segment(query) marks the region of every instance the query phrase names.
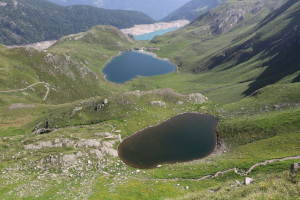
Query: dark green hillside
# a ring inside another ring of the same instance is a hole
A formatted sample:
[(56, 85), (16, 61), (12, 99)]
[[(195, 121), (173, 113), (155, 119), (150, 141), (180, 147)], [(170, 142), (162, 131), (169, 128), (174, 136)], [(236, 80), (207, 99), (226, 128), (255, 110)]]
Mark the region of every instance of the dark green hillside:
[[(248, 33), (248, 35), (244, 35), (240, 40), (241, 41), (248, 36), (253, 35), (251, 38), (240, 44), (232, 46), (212, 57), (205, 63), (197, 67), (194, 72), (202, 71), (206, 69), (212, 69), (221, 66), (224, 71), (228, 69), (233, 68), (238, 65), (251, 60), (251, 63), (257, 63), (252, 66), (254, 71), (256, 67), (265, 69), (258, 77), (253, 77), (255, 80), (250, 84), (248, 89), (243, 94), (249, 95), (256, 90), (270, 84), (273, 84), (286, 77), (291, 76), (290, 81), (297, 81), (297, 75), (300, 70), (300, 59), (299, 55), (300, 51), (300, 2), (296, 0), (290, 0), (280, 8), (274, 11)], [(236, 39), (233, 43), (239, 43)]]
[(127, 28), (132, 26), (135, 24), (141, 24), (152, 23), (155, 21), (146, 15), (140, 12), (115, 10), (109, 10), (88, 6), (73, 6), (65, 7), (54, 4), (44, 0), (20, 0), (16, 1), (8, 0), (3, 0), (0, 9), (0, 43), (7, 45), (18, 44), (25, 44), (48, 40), (58, 39), (62, 36), (85, 31), (96, 25), (111, 25), (120, 28)]
[(191, 1), (187, 3), (170, 14), (161, 21), (172, 21), (176, 20), (185, 19), (192, 21), (199, 15), (215, 7), (227, 0), (191, 0)]

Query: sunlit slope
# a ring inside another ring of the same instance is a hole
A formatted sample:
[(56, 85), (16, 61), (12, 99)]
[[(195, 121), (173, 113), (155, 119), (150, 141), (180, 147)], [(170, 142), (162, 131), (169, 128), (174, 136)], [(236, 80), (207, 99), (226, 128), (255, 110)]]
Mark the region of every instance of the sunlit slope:
[[(28, 48), (20, 48), (8, 49), (2, 46), (0, 48), (1, 53), (0, 58), (1, 67), (0, 74), (0, 90), (5, 91), (21, 89), (33, 84), (32, 89), (28, 88), (25, 90), (0, 93), (0, 97), (5, 101), (9, 102), (13, 99), (18, 100), (12, 97), (17, 94), (22, 99), (32, 100), (38, 102), (42, 101), (47, 91), (47, 87), (49, 87), (49, 93), (45, 99), (47, 102), (60, 103), (82, 99), (105, 94), (108, 89), (104, 86), (105, 82), (100, 70), (111, 57), (117, 55), (120, 51), (128, 48), (133, 44), (131, 39), (126, 35), (122, 34), (119, 30), (113, 27), (103, 26), (97, 26), (87, 32), (76, 35), (67, 36), (58, 41), (51, 49), (41, 52)], [(27, 93), (31, 95), (23, 95), (22, 92)]]
[[(228, 1), (219, 6), (207, 13), (200, 16), (191, 24), (177, 31), (153, 39), (151, 44), (160, 47), (160, 51), (156, 52), (162, 57), (167, 57), (177, 64), (179, 71), (169, 76), (162, 80), (154, 79), (148, 82), (156, 87), (164, 87), (168, 84), (178, 91), (200, 91), (217, 102), (232, 102), (250, 94), (256, 90), (269, 84), (278, 83), (287, 83), (296, 82), (299, 78), (299, 59), (297, 55), (299, 52), (299, 1), (289, 1), (279, 6), (286, 1), (274, 1), (270, 0), (263, 3), (259, 1)], [(143, 85), (147, 80), (141, 80), (137, 85)]]

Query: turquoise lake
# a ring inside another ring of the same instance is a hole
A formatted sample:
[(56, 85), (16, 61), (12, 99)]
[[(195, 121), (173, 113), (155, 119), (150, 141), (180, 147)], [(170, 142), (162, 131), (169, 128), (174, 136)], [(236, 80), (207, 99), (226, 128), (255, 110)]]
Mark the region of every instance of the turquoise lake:
[(139, 76), (152, 76), (166, 74), (173, 72), (176, 68), (174, 64), (169, 61), (164, 59), (160, 59), (148, 54), (134, 51), (130, 51), (128, 52), (124, 52), (120, 55), (114, 58), (104, 67), (102, 71), (105, 75), (106, 80), (110, 81), (115, 83), (122, 84), (133, 79)]
[(155, 36), (160, 35), (162, 35), (169, 32), (174, 31), (178, 29), (179, 29), (179, 27), (175, 27), (175, 28), (166, 29), (160, 30), (153, 32), (145, 34), (139, 35), (134, 36), (135, 40), (152, 40)]

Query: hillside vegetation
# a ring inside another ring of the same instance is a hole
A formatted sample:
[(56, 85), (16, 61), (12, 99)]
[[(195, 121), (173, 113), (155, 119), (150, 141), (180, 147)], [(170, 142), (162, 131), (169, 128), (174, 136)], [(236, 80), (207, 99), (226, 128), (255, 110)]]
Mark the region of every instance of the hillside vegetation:
[[(189, 199), (262, 199), (291, 200), (298, 199), (300, 183), (299, 170), (290, 173), (290, 165), (300, 162), (300, 105), (299, 60), (297, 56), (299, 52), (299, 1), (293, 0), (242, 0), (230, 0), (201, 15), (191, 24), (177, 31), (155, 38), (150, 42), (139, 42), (111, 26), (96, 26), (85, 32), (64, 36), (50, 48), (40, 52), (29, 48), (17, 48), (9, 49), (0, 45), (0, 199)], [(207, 158), (182, 163), (164, 164), (154, 169), (140, 170), (127, 166), (119, 159), (117, 149), (122, 140), (142, 129), (162, 122), (175, 115), (187, 112), (197, 112), (214, 115), (219, 121), (216, 130), (218, 137), (217, 149)], [(178, 65), (178, 70), (170, 74), (152, 77), (140, 77), (124, 84), (116, 84), (106, 81), (101, 71), (107, 62), (122, 51), (139, 47), (160, 47), (155, 52), (162, 58), (168, 58)], [(242, 184), (246, 177), (254, 179), (249, 186)]]
[(141, 12), (116, 10), (109, 10), (88, 6), (73, 6), (65, 7), (48, 2), (44, 0), (5, 0), (1, 2), (0, 11), (0, 43), (7, 45), (11, 45), (33, 43), (42, 41), (58, 39), (63, 36), (88, 30), (95, 25), (111, 25), (120, 28), (128, 28), (133, 26), (136, 24), (146, 24), (155, 22), (151, 18)]
[(128, 10), (140, 11), (144, 13), (145, 13), (151, 17), (156, 20), (160, 20), (181, 6), (189, 1), (189, 0), (149, 0), (146, 1), (140, 0), (89, 0), (47, 0), (55, 3), (66, 6), (73, 5), (90, 5), (103, 8), (117, 10), (115, 9)]
[[(179, 73), (170, 75), (165, 79), (158, 79), (148, 80), (148, 85), (152, 83), (156, 87), (164, 87), (168, 84), (178, 91), (184, 92), (185, 91), (191, 92), (201, 90), (203, 93), (217, 102), (232, 102), (250, 94), (256, 90), (269, 84), (278, 83), (289, 83), (297, 81), (299, 73), (299, 61), (296, 55), (299, 50), (299, 46), (297, 41), (299, 41), (299, 1), (275, 1), (271, 0), (263, 1), (241, 1), (229, 0), (205, 14), (201, 15), (193, 22), (187, 26), (175, 32), (153, 38), (150, 44), (159, 47), (158, 55), (162, 57), (169, 57), (179, 68)], [(144, 80), (140, 80), (134, 85), (142, 85)], [(183, 83), (178, 81), (179, 79), (185, 82)], [(290, 59), (285, 60), (286, 56)], [(282, 7), (279, 7), (281, 2)]]

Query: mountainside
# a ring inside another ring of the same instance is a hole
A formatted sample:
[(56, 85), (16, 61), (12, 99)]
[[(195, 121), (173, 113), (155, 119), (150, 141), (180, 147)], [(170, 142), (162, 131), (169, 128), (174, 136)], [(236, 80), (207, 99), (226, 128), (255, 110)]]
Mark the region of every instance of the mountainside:
[(66, 6), (73, 5), (90, 5), (104, 8), (109, 9), (114, 9), (131, 10), (140, 11), (144, 13), (145, 13), (151, 17), (156, 20), (159, 20), (163, 18), (175, 10), (189, 1), (190, 0), (146, 0), (148, 1), (142, 0), (100, 0), (102, 1), (96, 0), (47, 0), (55, 3)]
[[(259, 68), (263, 68), (264, 70), (259, 76), (254, 78), (255, 80), (250, 84), (248, 89), (244, 93), (248, 95), (260, 88), (275, 83), (284, 78), (287, 77), (293, 82), (300, 82), (300, 60), (299, 56), (300, 50), (300, 2), (297, 0), (290, 0), (285, 4), (276, 10), (269, 15), (250, 31), (233, 41), (233, 44), (220, 52), (216, 55), (211, 57), (208, 61), (194, 69), (194, 72), (201, 71), (204, 69), (211, 69), (222, 66), (222, 70), (224, 70), (232, 68), (246, 62), (252, 65), (252, 70)], [(243, 40), (247, 37), (246, 41)]]
[(64, 7), (42, 0), (19, 0), (15, 1), (11, 0), (1, 1), (0, 10), (0, 43), (7, 45), (32, 43), (41, 41), (57, 39), (65, 35), (86, 31), (92, 27), (99, 24), (104, 25), (112, 25), (121, 28), (127, 28), (137, 24), (153, 23), (154, 21), (146, 15), (142, 13), (133, 11), (123, 11), (109, 10), (88, 6), (74, 6)]
[[(192, 23), (178, 30), (155, 38), (151, 41), (137, 41), (113, 26), (97, 25), (87, 31), (64, 36), (48, 48), (40, 51), (27, 47), (7, 47), (0, 45), (0, 200), (25, 199), (35, 200), (52, 199), (113, 199), (129, 200), (136, 199), (149, 200), (232, 199), (255, 200), (259, 199), (294, 200), (300, 197), (300, 68), (300, 35), (299, 30), (300, 0), (228, 0), (196, 18)], [(138, 143), (140, 151), (131, 148), (137, 141), (132, 139), (132, 145), (127, 150), (137, 162), (144, 162), (139, 159), (141, 153), (151, 161), (155, 152), (145, 151), (144, 146), (150, 146), (159, 150), (173, 149), (162, 161), (166, 161), (173, 156), (188, 156), (199, 152), (190, 146), (202, 146), (191, 133), (204, 135), (208, 132), (193, 128), (179, 121), (181, 135), (173, 134), (174, 125), (162, 123), (171, 120), (176, 116), (194, 113), (185, 119), (192, 121), (195, 113), (201, 114), (208, 125), (207, 117), (217, 119), (213, 132), (215, 146), (211, 153), (203, 158), (185, 162), (159, 164), (154, 169), (141, 169), (130, 167), (119, 156), (119, 144), (143, 134), (145, 130), (157, 130), (170, 133), (170, 137), (159, 140), (149, 133), (146, 139)], [(169, 60), (177, 65), (177, 70), (169, 74), (147, 77), (138, 77), (123, 84), (112, 83), (106, 80), (102, 70), (110, 60), (121, 53), (134, 49), (151, 51), (144, 53)], [(189, 148), (191, 152), (182, 152), (176, 148)], [(0, 0), (0, 6), (8, 5)], [(24, 30), (31, 29), (24, 25)]]
[(191, 1), (187, 3), (170, 14), (166, 17), (161, 20), (164, 21), (171, 21), (183, 19), (188, 19), (186, 20), (192, 21), (199, 15), (215, 7), (227, 0), (191, 0)]
[[(275, 56), (279, 51), (274, 49), (267, 56), (256, 57), (254, 52), (258, 52), (262, 53), (277, 42), (278, 38), (284, 38), (290, 34), (295, 35), (297, 31), (292, 31), (297, 29), (297, 24), (298, 14), (292, 7), (287, 10), (292, 14), (288, 15), (285, 13), (276, 17), (277, 22), (265, 27), (265, 31), (260, 27), (255, 29), (259, 24), (268, 14), (273, 15), (279, 7), (288, 1), (267, 0), (263, 1), (258, 0), (252, 1), (241, 1), (229, 0), (209, 11), (201, 15), (193, 22), (187, 26), (175, 32), (154, 38), (151, 42), (155, 45), (160, 48), (159, 56), (171, 58), (179, 67), (183, 72), (189, 72), (200, 73), (199, 76), (195, 76), (194, 81), (202, 82), (200, 87), (206, 88), (205, 91), (212, 94), (210, 97), (218, 99), (217, 91), (224, 91), (226, 87), (228, 93), (224, 93), (224, 95), (231, 93), (231, 98), (233, 93), (240, 98), (268, 84), (274, 83), (275, 79), (268, 81), (260, 86), (253, 87), (254, 81), (264, 74), (265, 70), (272, 58), (268, 56)], [(290, 76), (281, 75), (282, 80), (279, 75), (276, 79), (284, 83), (292, 82), (296, 75), (292, 71), (296, 72), (299, 70), (294, 66), (290, 73), (294, 74)], [(226, 54), (228, 50), (247, 41), (251, 40), (244, 52), (240, 49), (236, 49)], [(286, 17), (294, 18), (294, 27), (288, 24)], [(260, 49), (251, 50), (251, 44), (260, 44)], [(227, 85), (224, 88), (215, 82), (222, 83)], [(288, 5), (292, 3), (297, 7), (296, 1), (290, 1)], [(265, 44), (260, 42), (262, 36)], [(219, 101), (227, 101), (225, 97)], [(279, 21), (281, 25), (278, 27)], [(291, 51), (295, 47), (291, 47)], [(299, 62), (295, 59), (295, 63)], [(281, 44), (284, 45), (286, 41)], [(236, 88), (231, 90), (230, 88)]]
[[(39, 83), (33, 87), (37, 89), (30, 91), (27, 95), (22, 94), (22, 91), (15, 91), (20, 94), (20, 99), (33, 102), (41, 102), (45, 96), (46, 88), (49, 88), (49, 93), (44, 101), (54, 103), (63, 103), (88, 98), (105, 94), (108, 92), (103, 88), (105, 84), (103, 76), (99, 72), (99, 63), (104, 63), (108, 61), (110, 57), (116, 55), (120, 50), (124, 50), (131, 47), (133, 43), (131, 39), (116, 28), (108, 26), (97, 26), (86, 32), (68, 36), (61, 38), (52, 48), (56, 50), (42, 52), (29, 48), (16, 48), (10, 49), (0, 46), (0, 91), (13, 90), (17, 90), (21, 88), (25, 88), (29, 85)], [(89, 45), (89, 52), (79, 51), (80, 58), (73, 56), (72, 51), (76, 51), (82, 44)], [(94, 65), (85, 57), (85, 53), (97, 58), (98, 63)], [(6, 100), (10, 102), (10, 93), (0, 93), (2, 97), (0, 101), (5, 102)], [(69, 50), (62, 51), (67, 46)]]

